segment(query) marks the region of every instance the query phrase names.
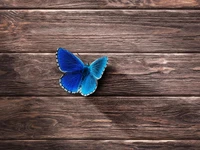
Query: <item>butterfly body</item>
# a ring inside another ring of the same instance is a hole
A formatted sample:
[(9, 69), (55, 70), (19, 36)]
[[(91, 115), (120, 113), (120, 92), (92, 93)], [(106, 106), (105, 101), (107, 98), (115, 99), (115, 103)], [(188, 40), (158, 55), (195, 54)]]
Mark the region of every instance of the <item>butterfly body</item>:
[(96, 60), (90, 64), (85, 64), (76, 56), (67, 50), (63, 49), (64, 48), (59, 48), (57, 52), (57, 61), (59, 68), (64, 74), (60, 79), (60, 84), (62, 88), (70, 93), (80, 93), (84, 96), (87, 96), (91, 94), (96, 90), (97, 86), (97, 80), (101, 78), (105, 69), (107, 65), (108, 59), (106, 56), (100, 58)]
[(83, 69), (83, 74), (82, 76), (83, 80), (85, 76), (86, 77), (89, 73), (90, 75), (90, 70), (88, 65), (85, 65)]

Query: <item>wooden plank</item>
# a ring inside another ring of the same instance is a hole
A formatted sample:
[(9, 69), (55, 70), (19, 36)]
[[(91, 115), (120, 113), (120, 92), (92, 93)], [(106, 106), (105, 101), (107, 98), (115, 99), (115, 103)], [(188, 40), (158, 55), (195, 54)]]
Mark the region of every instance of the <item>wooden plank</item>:
[(176, 52), (200, 52), (200, 10), (136, 10), (138, 11), (130, 10), (0, 10), (0, 46), (0, 52), (54, 52), (59, 47), (64, 47), (74, 52), (165, 52), (169, 53)]
[[(103, 53), (99, 54), (83, 53), (79, 53), (85, 62), (91, 62), (99, 57), (103, 55), (107, 55), (109, 59), (109, 64), (102, 79), (99, 81), (98, 88), (94, 95), (142, 95), (196, 95), (196, 96), (200, 95), (200, 54), (163, 54), (139, 53), (141, 54), (133, 53)], [(57, 67), (55, 54), (49, 53), (0, 53), (0, 95), (70, 95), (62, 89), (59, 84), (59, 79), (62, 74)]]
[(0, 146), (2, 149), (9, 150), (39, 150), (47, 150), (45, 149), (52, 150), (56, 150), (54, 149), (61, 150), (79, 150), (87, 149), (92, 150), (96, 149), (101, 150), (117, 150), (142, 150), (147, 149), (162, 150), (167, 150), (171, 149), (176, 150), (190, 150), (188, 149), (196, 150), (200, 149), (200, 142), (197, 140), (167, 140), (150, 141), (148, 140), (96, 140), (36, 140), (38, 141), (32, 140), (22, 140), (24, 141), (18, 140), (14, 140), (10, 141), (0, 141)]
[(200, 130), (199, 132), (200, 124), (200, 97), (113, 97), (86, 97), (88, 98), (80, 97), (16, 97), (0, 97), (0, 139), (30, 139), (99, 139), (119, 139), (146, 140), (144, 139), (153, 140), (159, 140), (163, 139), (168, 140), (176, 140), (180, 139), (191, 140), (196, 140), (200, 138)]
[(82, 1), (78, 0), (58, 0), (54, 1), (50, 0), (41, 1), (35, 0), (30, 1), (16, 0), (1, 0), (0, 3), (0, 8), (100, 8), (98, 9), (105, 8), (199, 8), (200, 6), (200, 1), (198, 0), (149, 0), (97, 0), (99, 1), (91, 0), (86, 0)]

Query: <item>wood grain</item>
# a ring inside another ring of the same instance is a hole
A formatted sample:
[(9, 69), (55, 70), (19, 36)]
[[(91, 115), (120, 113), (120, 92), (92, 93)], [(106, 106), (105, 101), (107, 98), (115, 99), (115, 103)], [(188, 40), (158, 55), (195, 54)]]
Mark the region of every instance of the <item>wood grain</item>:
[(200, 10), (136, 10), (138, 11), (130, 10), (0, 10), (0, 46), (0, 52), (54, 52), (59, 47), (64, 47), (73, 52), (122, 52), (165, 52), (169, 53), (178, 52), (200, 52)]
[(0, 97), (0, 139), (70, 139), (112, 139), (153, 140), (174, 140), (178, 139), (193, 140), (198, 140), (200, 137), (199, 127), (200, 129), (200, 97), (114, 97), (64, 97)]
[(200, 0), (86, 0), (82, 1), (78, 0), (55, 0), (57, 1), (49, 0), (42, 1), (38, 0), (27, 1), (21, 0), (1, 0), (0, 3), (0, 8), (100, 8), (98, 9), (105, 8), (199, 8), (200, 4)]
[[(81, 56), (85, 63), (90, 62), (104, 55), (107, 55), (109, 59), (109, 64), (102, 79), (99, 80), (98, 90), (93, 95), (113, 95), (117, 96), (130, 95), (196, 95), (196, 96), (200, 95), (200, 54), (163, 54), (139, 53), (141, 54), (133, 53), (103, 53), (99, 54), (83, 53), (78, 54)], [(57, 67), (56, 60), (55, 53), (4, 53), (0, 54), (0, 95), (47, 95), (51, 96), (56, 95), (70, 95), (62, 89), (59, 84), (59, 79), (62, 74)]]
[[(45, 150), (50, 149), (63, 150), (67, 149), (128, 150), (144, 150), (148, 149), (167, 150), (200, 150), (200, 144), (200, 33), (200, 0), (77, 0), (27, 0), (0, 0), (0, 7), (0, 138), (0, 150)], [(84, 62), (90, 62), (103, 55), (107, 55), (109, 59), (109, 64), (103, 77), (99, 82), (97, 91), (89, 97), (83, 97), (69, 94), (60, 87), (58, 81), (62, 73), (57, 69), (55, 55), (57, 47), (63, 47), (75, 53), (79, 53)]]
[(149, 149), (160, 150), (167, 150), (171, 149), (176, 150), (196, 150), (200, 149), (200, 141), (196, 140), (166, 140), (151, 141), (145, 140), (144, 141), (140, 140), (88, 140), (38, 140), (37, 141), (31, 140), (22, 140), (24, 141), (19, 140), (15, 141), (16, 140), (8, 141), (4, 140), (6, 141), (0, 141), (0, 146), (2, 149), (9, 150), (39, 150), (69, 150), (81, 150), (85, 149), (94, 150), (124, 150), (145, 150)]

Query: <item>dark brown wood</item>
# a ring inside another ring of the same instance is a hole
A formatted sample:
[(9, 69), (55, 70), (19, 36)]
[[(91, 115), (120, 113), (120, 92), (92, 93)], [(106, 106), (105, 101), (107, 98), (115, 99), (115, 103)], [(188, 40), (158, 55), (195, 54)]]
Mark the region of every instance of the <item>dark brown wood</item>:
[(165, 52), (169, 53), (176, 52), (200, 52), (200, 10), (140, 10), (136, 11), (132, 10), (1, 10), (0, 13), (0, 52), (54, 52), (59, 47), (64, 47), (73, 52), (152, 52)]
[[(42, 150), (51, 149), (61, 150), (68, 149), (137, 150), (155, 149), (160, 150), (200, 150), (200, 45), (200, 0), (67, 0), (33, 0), (29, 1), (19, 0), (0, 0), (0, 150)], [(63, 47), (75, 53), (79, 53), (85, 62), (90, 62), (103, 55), (107, 55), (109, 59), (109, 64), (103, 77), (99, 82), (97, 91), (89, 97), (85, 97), (69, 94), (60, 87), (58, 81), (62, 73), (57, 69), (55, 55), (57, 47)]]
[[(102, 79), (99, 80), (98, 88), (94, 95), (146, 95), (196, 95), (196, 96), (200, 95), (200, 54), (157, 54), (143, 53), (139, 54), (135, 53), (121, 53), (115, 54), (111, 53), (103, 54), (79, 53), (85, 62), (91, 62), (99, 57), (103, 55), (107, 55), (109, 59), (109, 64)], [(0, 95), (47, 95), (51, 96), (56, 95), (70, 95), (62, 89), (59, 84), (59, 79), (62, 75), (57, 66), (56, 61), (55, 53), (17, 53), (13, 54), (9, 53), (4, 53), (0, 54)]]
[(200, 97), (86, 97), (88, 98), (82, 97), (0, 97), (0, 139), (79, 139), (112, 139), (157, 140), (174, 140), (178, 139), (193, 140), (200, 138), (200, 112), (199, 114), (200, 106)]
[(53, 0), (47, 0), (43, 1), (37, 0), (28, 1), (22, 0), (1, 0), (0, 3), (0, 8), (199, 8), (200, 6), (200, 1), (198, 0), (83, 0), (85, 1), (77, 0)]
[(142, 150), (152, 149), (157, 150), (170, 150), (168, 149), (177, 150), (199, 150), (200, 148), (200, 141), (196, 140), (160, 140), (156, 141), (142, 140), (94, 140), (44, 140), (36, 140), (38, 141), (30, 140), (22, 140), (24, 141), (18, 140), (16, 141), (14, 140), (10, 141), (0, 141), (0, 146), (2, 149), (9, 150), (56, 150), (81, 150), (85, 149), (94, 150)]

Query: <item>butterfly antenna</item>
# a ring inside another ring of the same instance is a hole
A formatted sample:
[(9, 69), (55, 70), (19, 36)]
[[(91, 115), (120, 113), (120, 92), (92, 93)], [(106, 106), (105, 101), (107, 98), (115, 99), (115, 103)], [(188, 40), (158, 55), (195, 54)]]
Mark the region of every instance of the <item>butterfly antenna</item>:
[[(82, 60), (83, 60), (81, 56), (81, 54), (80, 56), (78, 52), (77, 54), (81, 59)], [(89, 61), (87, 64), (89, 65)]]
[(82, 59), (81, 55), (79, 55), (79, 53), (76, 54)]
[(81, 56), (81, 54), (80, 56), (78, 52), (77, 54), (81, 59), (82, 61), (83, 59)]

